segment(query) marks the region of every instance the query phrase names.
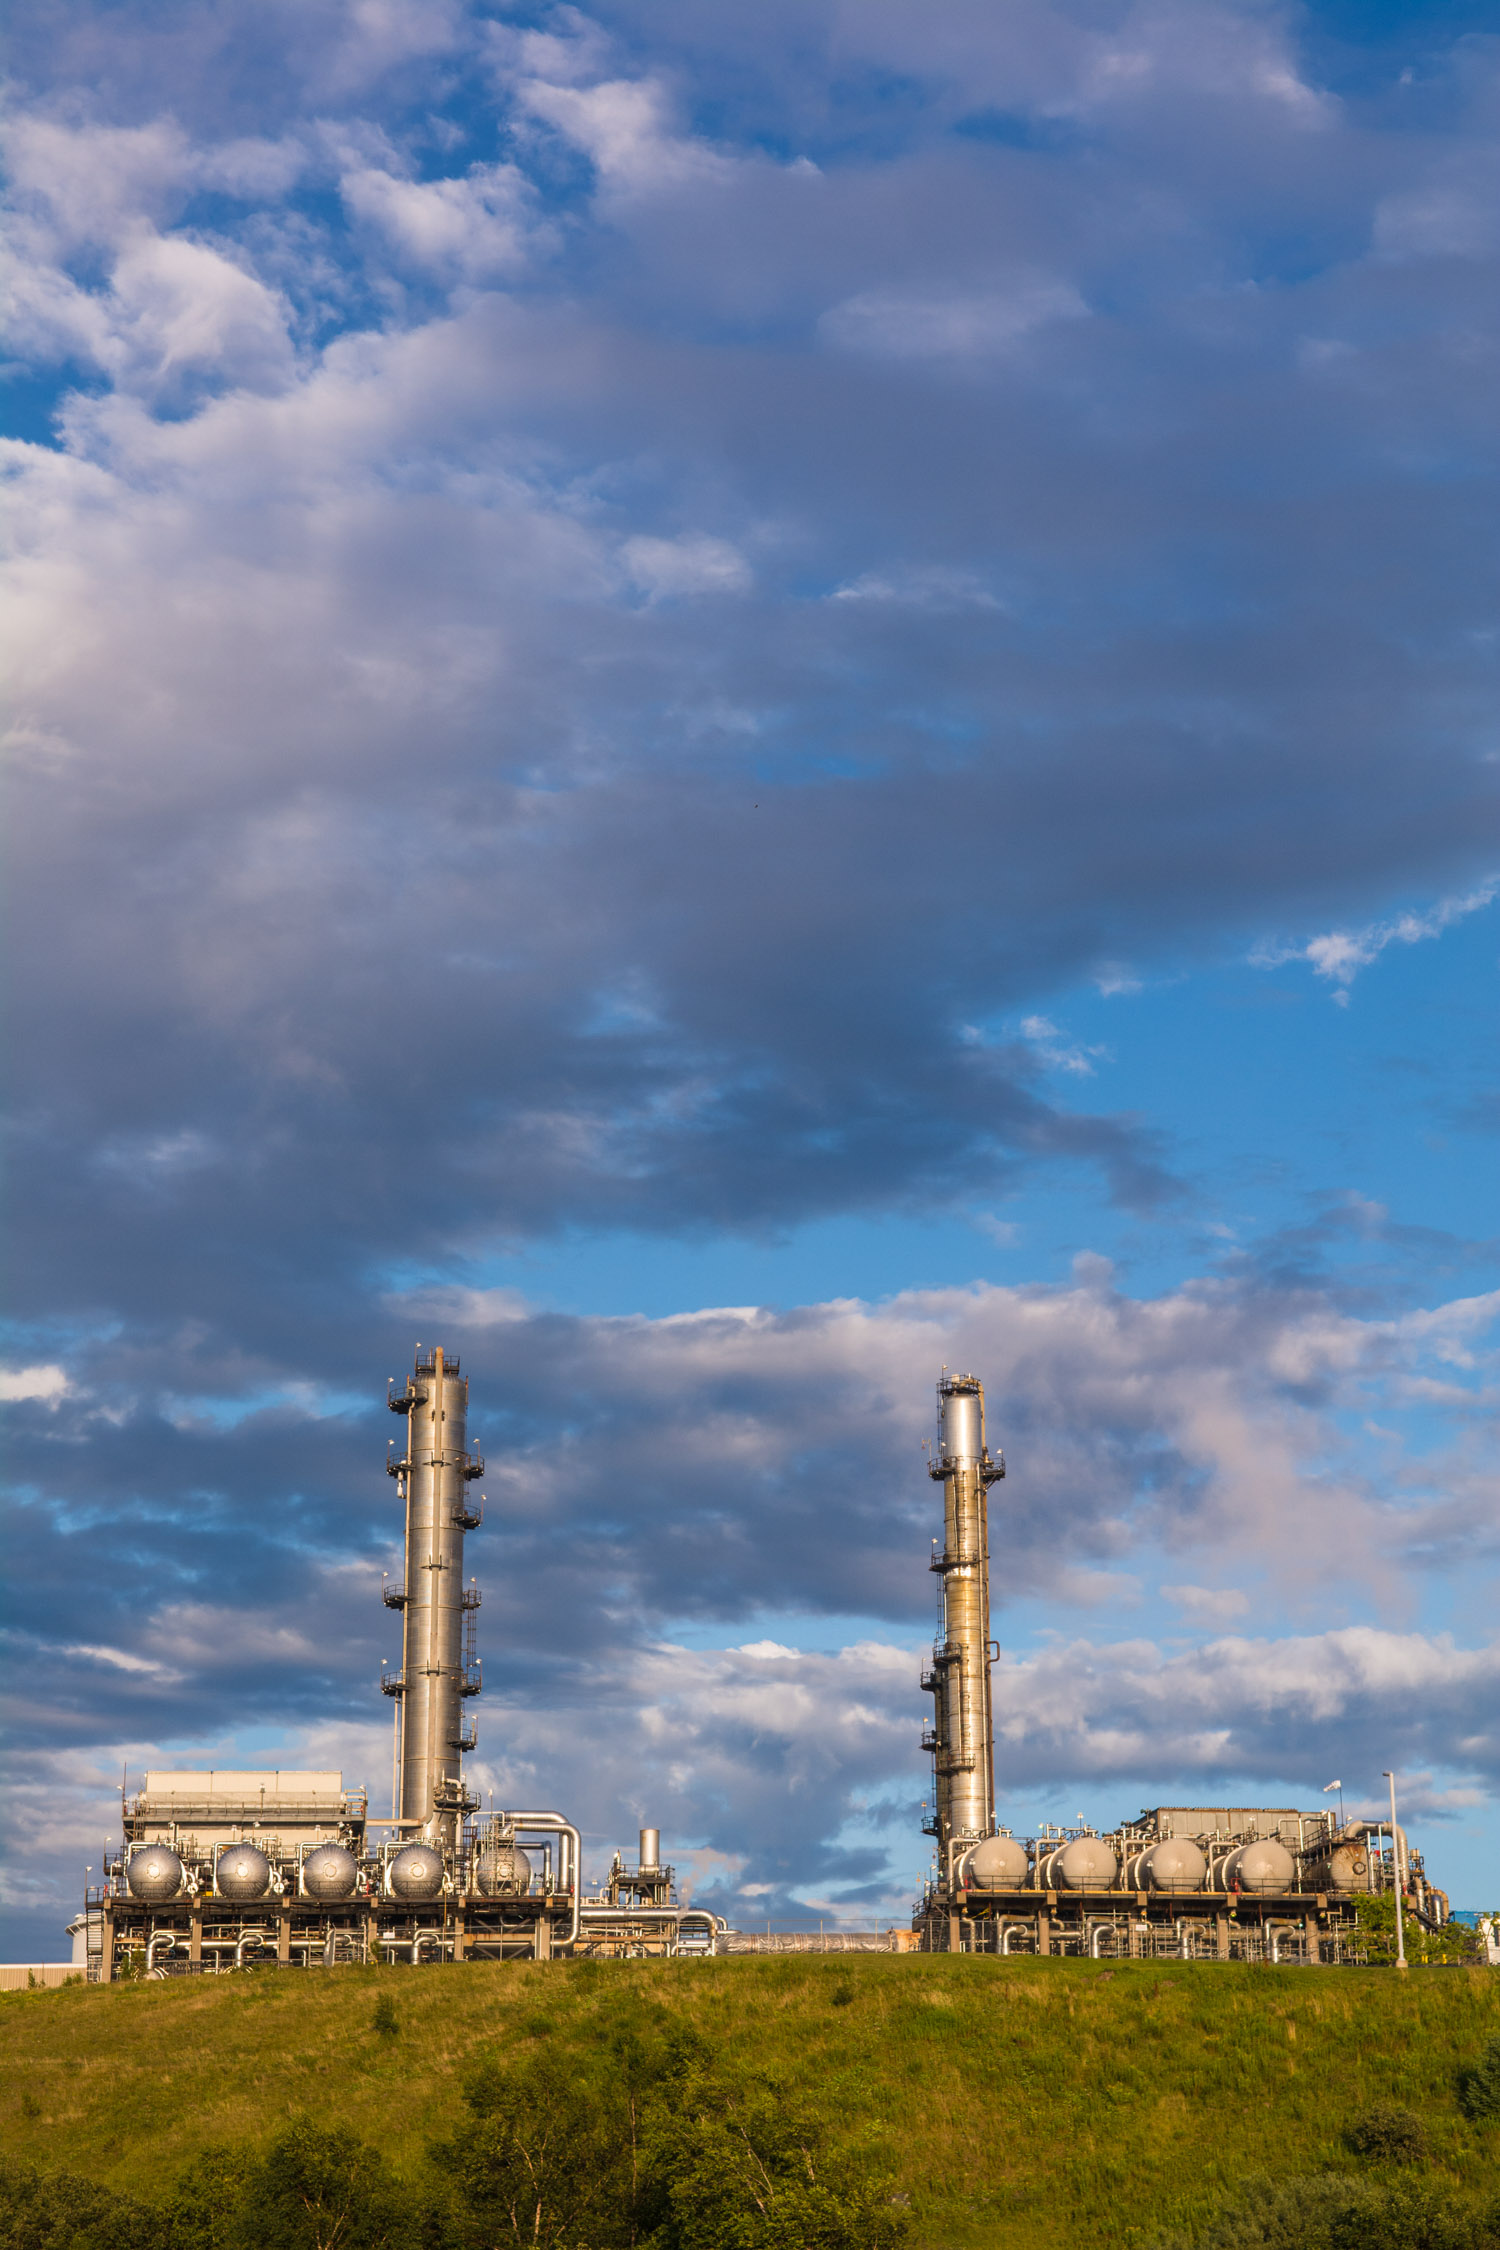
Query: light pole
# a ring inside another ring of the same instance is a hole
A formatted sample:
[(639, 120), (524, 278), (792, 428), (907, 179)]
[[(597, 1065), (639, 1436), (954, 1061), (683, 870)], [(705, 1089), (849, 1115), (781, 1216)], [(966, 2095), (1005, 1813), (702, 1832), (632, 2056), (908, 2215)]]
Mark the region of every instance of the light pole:
[(1401, 1856), (1397, 1824), (1394, 1773), (1384, 1768), (1384, 1776), (1390, 1782), (1390, 1809), (1396, 1917), (1397, 1951), (1397, 1968), (1403, 1972), (1407, 1969), (1404, 1941)]

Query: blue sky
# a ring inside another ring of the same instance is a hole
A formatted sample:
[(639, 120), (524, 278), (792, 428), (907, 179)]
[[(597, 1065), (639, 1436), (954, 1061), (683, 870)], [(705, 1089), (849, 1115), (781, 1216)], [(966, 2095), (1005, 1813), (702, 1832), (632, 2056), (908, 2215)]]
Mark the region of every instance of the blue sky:
[(1374, 1801), (1394, 1759), (1415, 1833), (1459, 1904), (1494, 1903), (1500, 1737), (1495, 1477), (1497, 796), (1494, 474), (1497, 33), (1492, 9), (964, 0), (724, 9), (180, 3), (19, 10), (6, 135), (15, 289), (4, 378), (9, 698), (9, 1284), (0, 1378), (16, 1585), (5, 1949), (52, 1953), (126, 1766), (280, 1759), (382, 1784), (390, 1515), (381, 1393), (420, 1337), (462, 1352), (489, 1477), (478, 1786), (567, 1808), (602, 1852), (651, 1819), (720, 1910), (746, 1918), (899, 1917), (923, 1868), (917, 1662), (931, 1623), (924, 1437), (943, 1362), (977, 1368), (1011, 1466), (996, 1519), (1003, 1819), (1115, 1818), (1157, 1798)]

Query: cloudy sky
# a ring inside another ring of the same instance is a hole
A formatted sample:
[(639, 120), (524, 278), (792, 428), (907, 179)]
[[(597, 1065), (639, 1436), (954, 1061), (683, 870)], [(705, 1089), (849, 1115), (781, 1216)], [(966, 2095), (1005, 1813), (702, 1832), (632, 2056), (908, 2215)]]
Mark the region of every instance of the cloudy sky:
[(1500, 42), (1492, 9), (1436, 0), (780, 0), (512, 8), (477, 0), (21, 0), (11, 50), (7, 497), (9, 1313), (0, 1372), (11, 1508), (12, 1811), (2, 1952), (55, 1958), (84, 1873), (148, 1763), (338, 1764), (386, 1810), (394, 1505), (382, 1397), (420, 1339), (461, 1353), (488, 1468), (477, 1786), (577, 1818), (596, 1862), (651, 1819), (701, 1898), (744, 1920), (901, 1917), (926, 1866), (917, 1669), (933, 1621), (924, 1440), (943, 1363), (981, 1373), (1011, 1470), (994, 1510), (1001, 1820), (1113, 1819), (1162, 1799), (1376, 1802), (1394, 1765), (1416, 1839), (1460, 1906), (1500, 1900), (1495, 977), (1500, 941), (1494, 512)]

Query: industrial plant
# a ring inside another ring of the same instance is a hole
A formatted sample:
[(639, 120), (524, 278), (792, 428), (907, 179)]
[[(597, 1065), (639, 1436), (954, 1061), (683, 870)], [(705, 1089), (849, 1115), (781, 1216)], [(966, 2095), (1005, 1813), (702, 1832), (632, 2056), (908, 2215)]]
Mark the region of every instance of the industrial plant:
[(555, 1809), (484, 1810), (464, 1783), (463, 1760), (478, 1738), (464, 1711), (483, 1688), (475, 1631), (480, 1592), (465, 1576), (465, 1536), (482, 1525), (482, 1458), (467, 1442), (468, 1386), (458, 1359), (433, 1348), (387, 1401), (406, 1426), (387, 1463), (404, 1516), (403, 1576), (382, 1598), (402, 1619), (402, 1662), (380, 1680), (393, 1712), (391, 1817), (372, 1817), (365, 1790), (346, 1790), (340, 1772), (149, 1771), (138, 1795), (122, 1795), (122, 1834), (74, 1927), (88, 1974), (102, 1981), (280, 1965), (640, 1956), (848, 1947), (1215, 1960), (1342, 1961), (1355, 1943), (1357, 1895), (1393, 1889), (1416, 1922), (1436, 1928), (1449, 1911), (1400, 1827), (1281, 1807), (1155, 1807), (1107, 1832), (1049, 1827), (1025, 1839), (996, 1826), (988, 1505), (1006, 1464), (986, 1446), (983, 1384), (972, 1375), (942, 1376), (932, 1478), (943, 1487), (943, 1539), (932, 1544), (941, 1620), (922, 1686), (931, 1696), (933, 1867), (907, 1930), (750, 1935), (681, 1899), (655, 1828), (641, 1828), (634, 1862), (617, 1852), (603, 1881), (586, 1882), (579, 1826)]
[(928, 1472), (944, 1491), (943, 1541), (930, 1561), (941, 1593), (940, 1623), (922, 1687), (933, 1696), (933, 1719), (922, 1744), (932, 1754), (934, 1867), (914, 1918), (925, 1950), (1317, 1963), (1343, 1960), (1357, 1939), (1356, 1896), (1391, 1889), (1417, 1923), (1434, 1929), (1448, 1919), (1448, 1897), (1428, 1883), (1422, 1861), (1397, 1823), (1341, 1822), (1329, 1813), (1285, 1807), (1155, 1807), (1103, 1833), (1081, 1825), (1022, 1838), (996, 1826), (992, 1673), (1000, 1651), (990, 1636), (988, 1494), (1005, 1475), (1004, 1454), (991, 1455), (986, 1442), (983, 1385), (975, 1376), (945, 1374), (938, 1385), (938, 1439)]

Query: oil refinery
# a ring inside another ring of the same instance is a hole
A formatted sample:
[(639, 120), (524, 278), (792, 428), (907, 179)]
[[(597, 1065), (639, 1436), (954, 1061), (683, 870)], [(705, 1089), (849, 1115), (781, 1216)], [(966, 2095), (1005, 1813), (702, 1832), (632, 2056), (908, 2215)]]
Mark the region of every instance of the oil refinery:
[(907, 1930), (741, 1933), (681, 1898), (655, 1828), (641, 1828), (634, 1862), (617, 1852), (603, 1881), (586, 1882), (579, 1826), (552, 1808), (484, 1812), (462, 1776), (478, 1734), (464, 1712), (483, 1687), (475, 1634), (480, 1591), (465, 1575), (465, 1536), (482, 1525), (482, 1458), (467, 1442), (468, 1386), (458, 1359), (433, 1348), (387, 1401), (406, 1427), (387, 1464), (404, 1514), (403, 1577), (382, 1598), (402, 1619), (402, 1662), (380, 1680), (393, 1712), (391, 1817), (379, 1819), (337, 1771), (151, 1770), (134, 1798), (122, 1794), (122, 1835), (74, 1928), (91, 1978), (384, 1961), (633, 1956), (859, 1947), (1020, 1954), (1338, 1963), (1356, 1950), (1358, 1895), (1393, 1888), (1416, 1923), (1437, 1928), (1449, 1910), (1399, 1826), (1283, 1807), (1156, 1806), (1104, 1833), (1080, 1825), (1019, 1837), (996, 1825), (988, 1508), (1006, 1465), (986, 1444), (983, 1384), (973, 1375), (942, 1375), (930, 1477), (943, 1488), (943, 1530), (930, 1558), (941, 1598), (938, 1632), (920, 1683), (934, 1703), (922, 1746), (932, 1755), (932, 1869)]

